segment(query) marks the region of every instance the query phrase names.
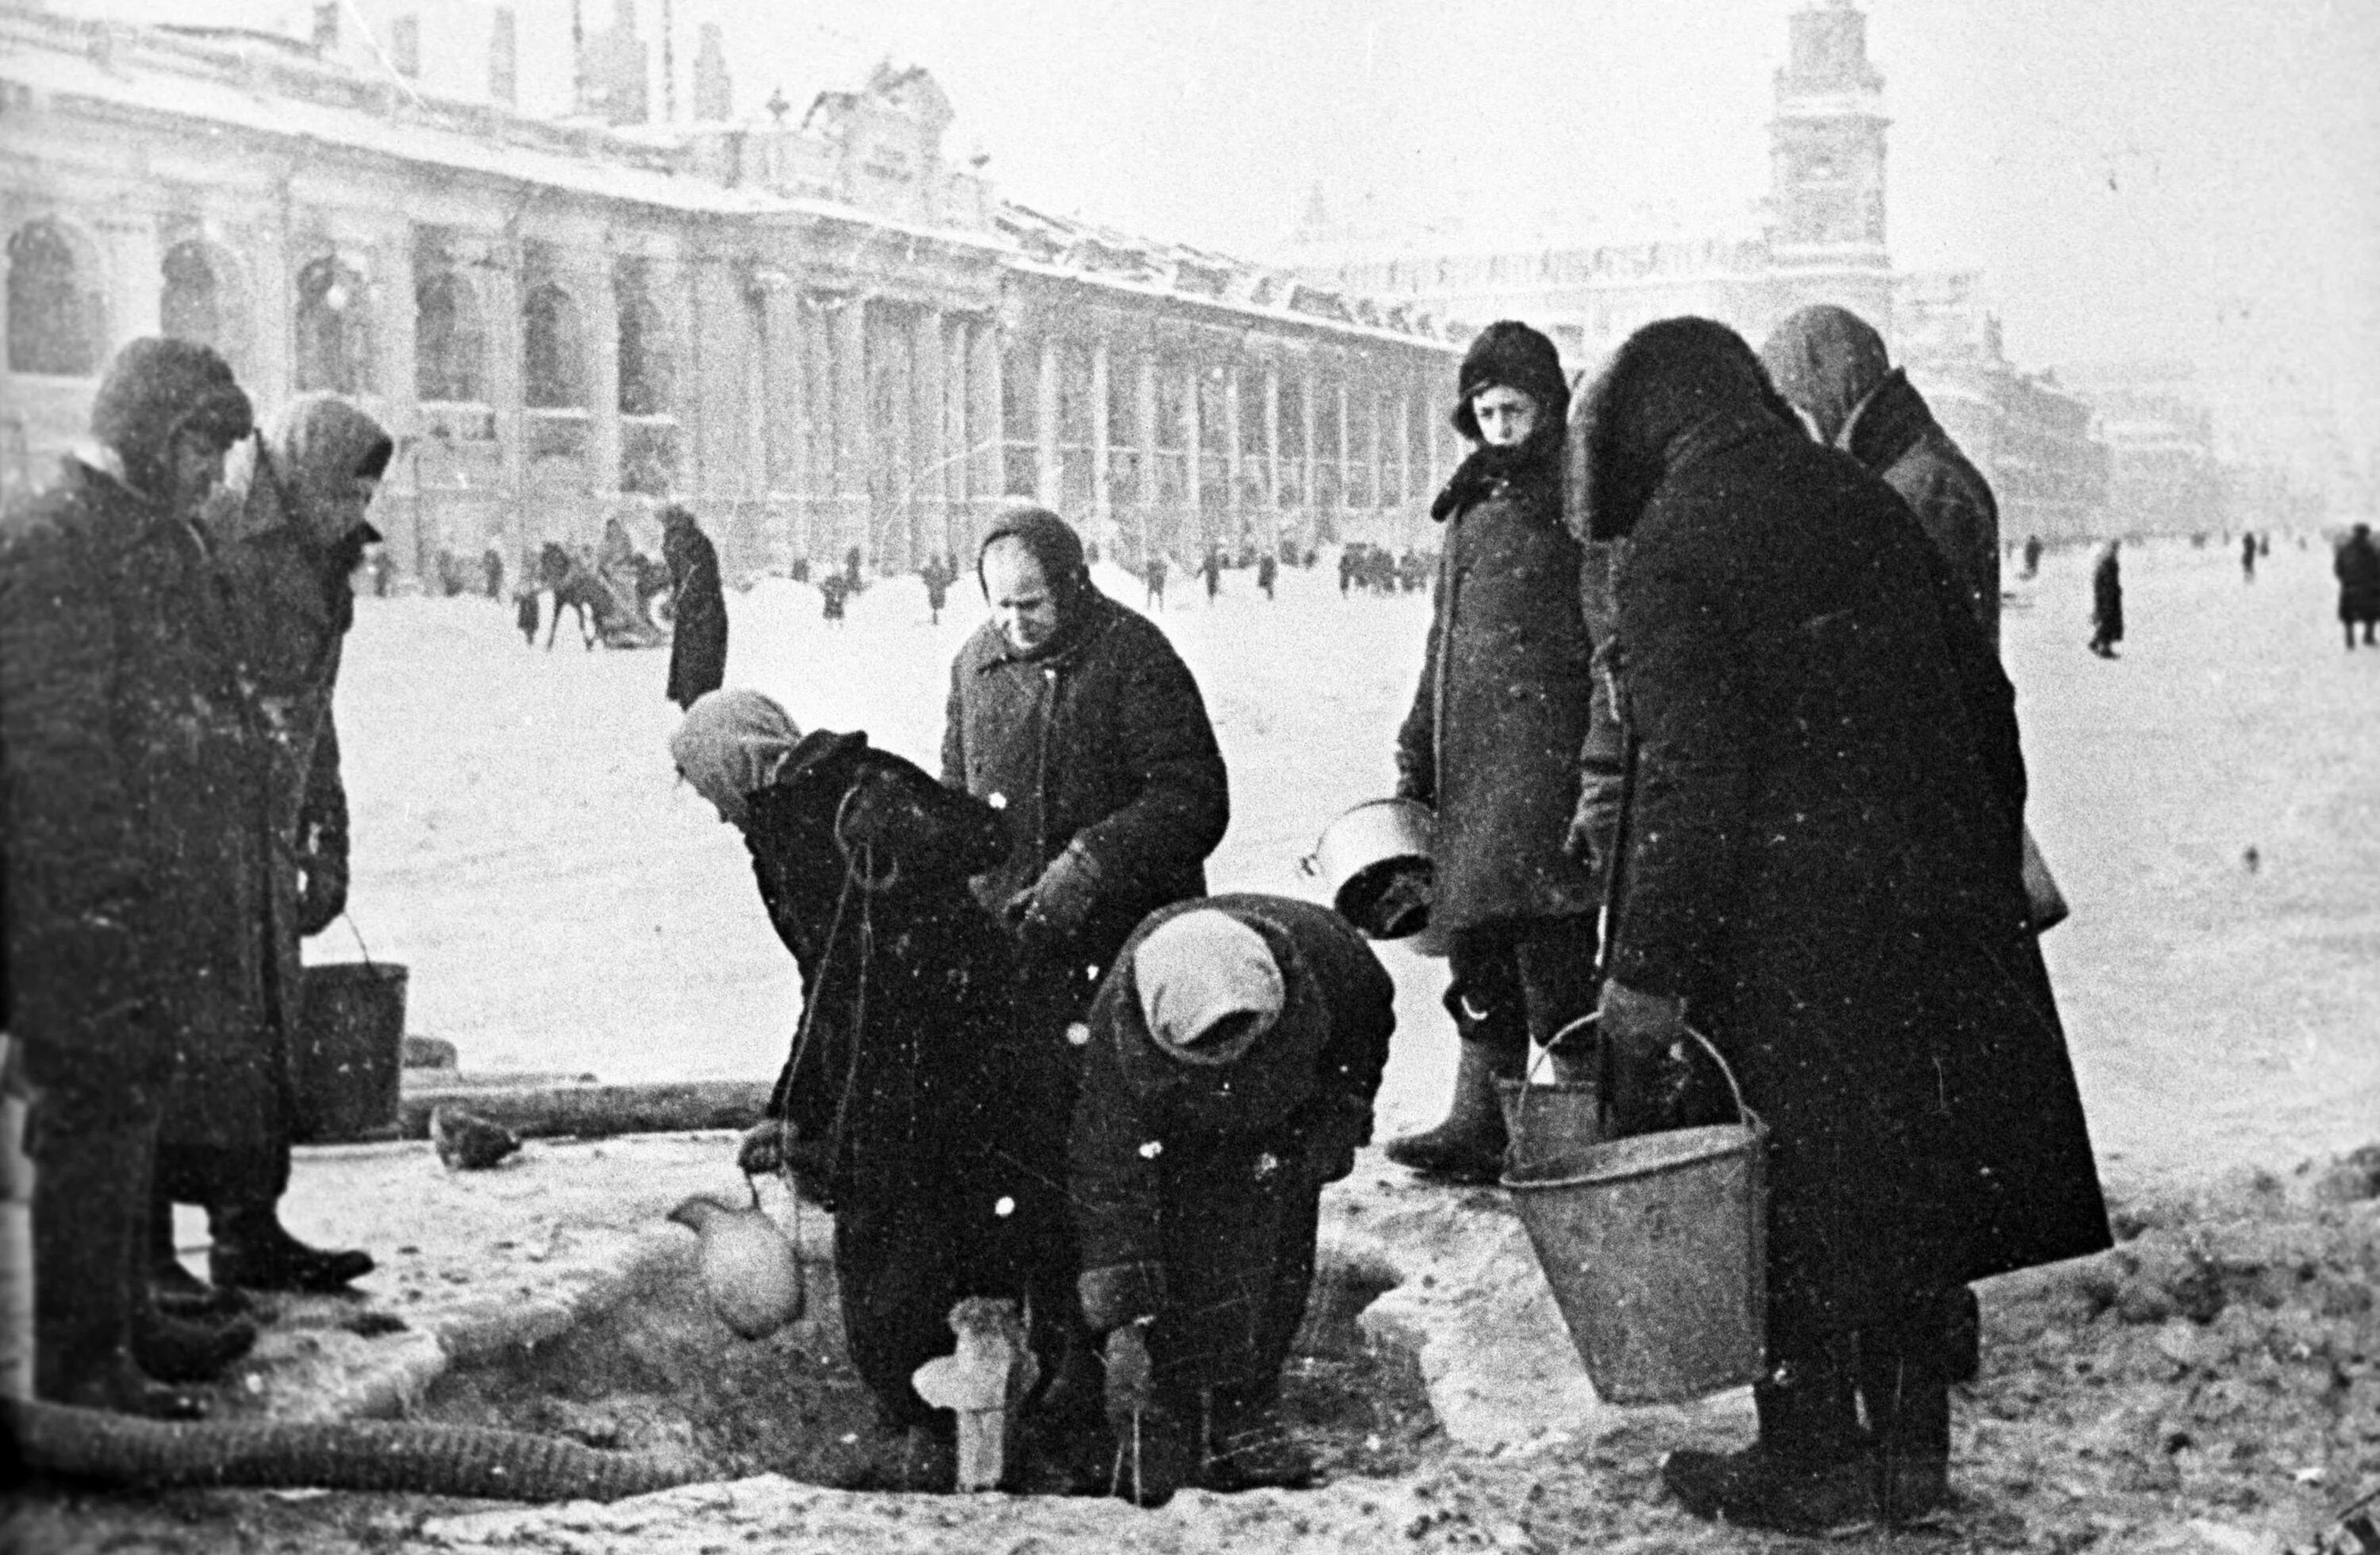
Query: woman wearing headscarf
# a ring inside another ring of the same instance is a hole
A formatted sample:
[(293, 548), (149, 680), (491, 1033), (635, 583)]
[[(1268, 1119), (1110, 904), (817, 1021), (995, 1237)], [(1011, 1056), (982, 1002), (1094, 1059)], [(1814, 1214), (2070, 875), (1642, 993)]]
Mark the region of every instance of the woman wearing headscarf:
[(917, 1367), (949, 1350), (952, 1306), (965, 1295), (1010, 1296), (1038, 1313), (1072, 1305), (1061, 1194), (1062, 1124), (1026, 1112), (1020, 1040), (1008, 1023), (1008, 939), (970, 897), (966, 879), (1000, 851), (1002, 832), (987, 809), (856, 733), (800, 732), (780, 705), (758, 692), (729, 687), (698, 698), (671, 739), (671, 751), (682, 778), (743, 836), (770, 920), (801, 968), (804, 1011), (763, 1126), (747, 1136), (742, 1160), (747, 1171), (789, 1169), (798, 1190), (832, 1207), (841, 1307), (854, 1364), (874, 1397), (886, 1436), (866, 1482), (882, 1488), (949, 1488), (953, 1423), (926, 1405), (912, 1385)]
[(1445, 527), (1422, 675), (1397, 739), (1398, 794), (1434, 808), (1432, 922), (1452, 931), (1447, 1005), (1462, 1039), (1450, 1115), (1434, 1128), (1390, 1141), (1385, 1153), (1415, 1171), (1456, 1181), (1492, 1181), (1500, 1170), (1507, 1136), (1494, 1082), (1521, 1075), (1532, 1039), (1542, 1044), (1593, 1008), (1597, 892), (1593, 869), (1568, 845), (1597, 700), (1593, 639), (1580, 594), (1588, 554), (1564, 524), (1564, 429), (1571, 395), (1553, 342), (1523, 323), (1494, 322), (1471, 346), (1460, 368), (1452, 424), (1474, 446), (1431, 507)]
[(325, 929), (346, 907), (348, 857), (347, 814), (331, 702), (344, 639), (355, 614), (350, 576), (379, 534), (365, 516), (394, 450), (390, 436), (370, 415), (338, 395), (309, 395), (292, 401), (256, 441), (237, 449), (228, 480), (204, 518), (232, 601), (240, 663), (260, 716), (255, 735), (265, 781), (256, 880), (222, 882), (233, 893), (215, 918), (225, 964), (207, 985), (217, 991), (181, 1024), (176, 1089), (160, 1136), (151, 1254), (152, 1278), (166, 1299), (195, 1306), (215, 1299), (175, 1257), (169, 1204), (192, 1203), (207, 1209), (212, 1243), (209, 1269), (217, 1285), (260, 1290), (336, 1291), (373, 1269), (369, 1253), (312, 1247), (282, 1226), (277, 1206), (289, 1183), (291, 1141), (303, 1128), (291, 1079), (301, 1002), (300, 941)]
[(1673, 1453), (1662, 1475), (1690, 1512), (1799, 1532), (1924, 1511), (1947, 1496), (1949, 1404), (1941, 1308), (1963, 1282), (2105, 1248), (2110, 1238), (2071, 1067), (2032, 934), (2020, 871), (2023, 775), (2010, 689), (1943, 563), (1900, 501), (1851, 460), (1805, 439), (1748, 346), (1721, 324), (1682, 318), (1645, 327), (1623, 345), (1589, 395), (1585, 513), (1593, 536), (1628, 541), (1613, 582), (1621, 707), (1630, 737), (1619, 882), (1599, 1024), (1614, 1118), (1629, 1133), (1692, 1119), (1688, 1023), (1717, 1045), (1767, 1127), (1767, 1376), (1755, 1386), (1760, 1436), (1748, 1451)]

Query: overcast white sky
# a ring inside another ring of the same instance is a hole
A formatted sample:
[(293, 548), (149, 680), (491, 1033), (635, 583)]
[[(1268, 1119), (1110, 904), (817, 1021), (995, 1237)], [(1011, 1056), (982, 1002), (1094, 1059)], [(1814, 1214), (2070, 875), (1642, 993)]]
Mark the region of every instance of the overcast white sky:
[[(1688, 233), (1739, 213), (1765, 190), (1771, 82), (1798, 0), (1510, 0), (1467, 8), (1432, 0), (674, 0), (682, 84), (701, 20), (726, 23), (739, 113), (754, 114), (777, 83), (801, 106), (820, 86), (850, 86), (880, 55), (928, 67), (954, 102), (954, 149), (990, 152), (989, 172), (1008, 197), (1143, 232), (1265, 258), (1319, 185), (1331, 212), (1393, 227), (1457, 226), (1475, 233), (1674, 217)], [(1871, 55), (1887, 79), (1891, 251), (1904, 269), (1979, 269), (2003, 317), (2010, 355), (2027, 366), (2172, 355), (2191, 359), (2235, 432), (2256, 407), (2325, 407), (2358, 463), (2371, 458), (2380, 420), (2380, 4), (2373, 0), (1868, 0)], [(519, 0), (526, 94), (538, 76), (565, 83), (568, 0)], [(58, 0), (63, 8), (254, 14), (266, 26), (306, 9), (298, 0)], [(581, 0), (589, 27), (608, 24), (617, 0)], [(657, 39), (662, 0), (639, 0), (640, 28)], [(407, 0), (359, 0), (375, 15), (407, 8)]]

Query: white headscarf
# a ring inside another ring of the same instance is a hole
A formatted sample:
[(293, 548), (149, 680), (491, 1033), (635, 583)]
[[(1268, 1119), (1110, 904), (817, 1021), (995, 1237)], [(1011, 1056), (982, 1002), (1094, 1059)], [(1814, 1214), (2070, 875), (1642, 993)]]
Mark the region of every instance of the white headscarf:
[(726, 819), (740, 826), (747, 818), (747, 796), (771, 785), (801, 736), (798, 727), (780, 705), (760, 692), (725, 687), (703, 695), (687, 711), (669, 745), (679, 773)]
[[(1133, 974), (1144, 1018), (1154, 1041), (1171, 1056), (1190, 1063), (1218, 1064), (1235, 1061), (1279, 1019), (1286, 997), (1281, 971), (1262, 934), (1221, 910), (1201, 907), (1180, 914), (1151, 930), (1134, 951)], [(1219, 1027), (1235, 1015), (1254, 1017), (1225, 1028), (1225, 1039), (1216, 1040)]]

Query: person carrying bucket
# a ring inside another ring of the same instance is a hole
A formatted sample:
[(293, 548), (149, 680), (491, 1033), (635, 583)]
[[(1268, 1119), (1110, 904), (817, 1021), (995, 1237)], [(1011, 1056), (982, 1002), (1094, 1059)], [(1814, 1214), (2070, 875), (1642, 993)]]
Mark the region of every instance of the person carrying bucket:
[(1455, 1182), (1492, 1182), (1500, 1169), (1507, 1138), (1496, 1081), (1521, 1077), (1532, 1039), (1540, 1044), (1594, 1006), (1598, 885), (1587, 854), (1604, 784), (1585, 763), (1595, 733), (1613, 725), (1592, 669), (1595, 645), (1580, 587), (1590, 556), (1564, 525), (1564, 422), (1572, 397), (1553, 342), (1525, 324), (1505, 320), (1483, 331), (1460, 367), (1452, 424), (1475, 445), (1432, 505), (1433, 518), (1446, 526), (1422, 674), (1396, 741), (1397, 795), (1433, 809), (1434, 926), (1451, 933), (1448, 1007), (1462, 1040), (1450, 1113), (1434, 1127), (1390, 1141), (1385, 1154), (1423, 1175)]
[(1663, 1464), (1665, 1485), (1692, 1514), (1802, 1533), (1923, 1513), (1948, 1496), (1949, 1398), (1942, 1302), (1961, 1283), (2111, 1245), (2092, 1148), (2021, 881), (2023, 771), (2010, 685), (1924, 531), (1888, 487), (1807, 441), (1745, 342), (1711, 321), (1676, 318), (1632, 335), (1588, 393), (1582, 512), (1592, 539), (1627, 541), (1614, 581), (1619, 690), (1629, 750), (1600, 1027), (1610, 1125), (1622, 1136), (1706, 1121), (1687, 1023), (1723, 1056), (1766, 1130), (1766, 1375), (1755, 1383), (1758, 1440), (1740, 1452), (1680, 1452)]

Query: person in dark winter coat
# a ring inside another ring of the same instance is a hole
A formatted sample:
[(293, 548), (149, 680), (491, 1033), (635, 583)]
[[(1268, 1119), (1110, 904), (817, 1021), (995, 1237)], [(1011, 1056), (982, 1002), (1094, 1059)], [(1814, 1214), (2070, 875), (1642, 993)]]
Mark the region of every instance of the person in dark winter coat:
[(1274, 599), (1277, 577), (1278, 565), (1272, 553), (1269, 551), (1258, 554), (1256, 565), (1257, 585), (1269, 603)]
[(2087, 1132), (2020, 880), (2024, 776), (2010, 688), (1948, 569), (1901, 502), (1850, 459), (1804, 440), (1749, 346), (1718, 323), (1684, 318), (1647, 326), (1624, 344), (1589, 394), (1586, 511), (1591, 534), (1627, 541), (1613, 581), (1620, 699), (1631, 742), (1609, 977), (1598, 1004), (1608, 1096), (1622, 1133), (1696, 1121), (1687, 1023), (1718, 1046), (1767, 1127), (1767, 1377), (1756, 1386), (1759, 1440), (1739, 1453), (1676, 1452), (1664, 1480), (1691, 1512), (1795, 1531), (1921, 1512), (1948, 1495), (1949, 1384), (1941, 1312), (1949, 1292), (1983, 1276), (2100, 1250), (2111, 1243)]
[(1144, 609), (1163, 609), (1168, 570), (1168, 565), (1161, 554), (1151, 553), (1145, 562), (1143, 575), (1145, 589)]
[(2114, 645), (2121, 641), (2125, 636), (2124, 602), (2119, 557), (2120, 541), (2110, 539), (2100, 552), (2092, 573), (2094, 634), (2088, 644), (2089, 650), (2102, 658), (2116, 659)]
[(740, 1162), (748, 1172), (792, 1169), (797, 1187), (832, 1209), (842, 1311), (853, 1362), (874, 1398), (886, 1440), (868, 1482), (881, 1488), (949, 1489), (952, 1425), (916, 1394), (915, 1369), (950, 1348), (950, 1308), (966, 1295), (1009, 1296), (1039, 1314), (1071, 1309), (1074, 1266), (1062, 1192), (1063, 1122), (1025, 1111), (1023, 1039), (1009, 1021), (1009, 937), (970, 895), (967, 875), (995, 862), (1007, 844), (997, 812), (856, 734), (798, 731), (781, 707), (760, 693), (729, 688), (698, 699), (670, 741), (682, 777), (744, 836), (769, 918), (801, 968), (804, 1012), (763, 1126), (747, 1136)]
[(6, 794), (6, 917), (10, 1030), (35, 1093), (28, 1136), (32, 1160), (37, 1397), (145, 1415), (195, 1415), (200, 1403), (156, 1380), (142, 1342), (157, 1317), (148, 1297), (144, 1254), (157, 1127), (170, 1099), (177, 1024), (211, 1000), (217, 966), (192, 918), (221, 911), (223, 854), (262, 844), (262, 778), (218, 577), (191, 519), (221, 477), (225, 450), (250, 431), (250, 404), (220, 357), (194, 343), (152, 338), (128, 344), (110, 365), (91, 406), (92, 448), (67, 459), (59, 484), (35, 501), (0, 548), (0, 771)]
[(1587, 554), (1565, 526), (1563, 455), (1570, 393), (1551, 340), (1523, 324), (1502, 321), (1482, 333), (1461, 364), (1453, 424), (1475, 445), (1432, 505), (1433, 518), (1446, 525), (1422, 674), (1397, 741), (1398, 794), (1434, 808), (1432, 922), (1451, 930), (1451, 981), (1444, 1000), (1461, 1036), (1455, 1095), (1448, 1117), (1436, 1127), (1390, 1142), (1389, 1158), (1426, 1173), (1464, 1182), (1494, 1179), (1507, 1141), (1494, 1080), (1520, 1076), (1532, 1039), (1543, 1044), (1593, 1008), (1597, 890), (1593, 870), (1565, 845), (1581, 790), (1581, 765), (1597, 701), (1593, 640), (1580, 595)]
[(2380, 545), (2374, 542), (2369, 524), (2357, 523), (2338, 547), (2334, 559), (2334, 575), (2339, 585), (2338, 613), (2343, 628), (2347, 648), (2351, 651), (2356, 646), (2355, 627), (2360, 624), (2363, 630), (2362, 642), (2374, 646), (2375, 623), (2380, 623)]
[(2243, 535), (2240, 561), (2243, 576), (2243, 581), (2252, 583), (2255, 580), (2256, 566), (2259, 552), (2257, 537), (2252, 533)]
[(1201, 569), (1207, 598), (1210, 607), (1219, 593), (1222, 562), (1220, 551), (1210, 547), (1205, 555)]
[(1352, 1171), (1355, 1148), (1369, 1141), (1373, 1105), (1394, 1026), (1393, 985), (1363, 938), (1328, 908), (1281, 897), (1235, 893), (1180, 904), (1149, 916), (1121, 951), (1089, 1011), (1083, 1091), (1070, 1135), (1070, 1191), (1083, 1246), (1082, 1305), (1092, 1332), (1106, 1337), (1109, 1414), (1127, 1445), (1137, 1438), (1139, 1496), (1153, 1503), (1184, 1482), (1220, 1490), (1305, 1483), (1315, 1466), (1280, 1416), (1280, 1374), (1304, 1314), (1314, 1268), (1319, 1192)]
[(727, 652), (728, 621), (716, 550), (687, 508), (673, 504), (662, 510), (662, 553), (672, 586), (672, 649), (666, 697), (683, 709), (722, 684)]
[(366, 516), (394, 448), (382, 424), (346, 398), (308, 394), (286, 406), (261, 439), (240, 449), (231, 478), (203, 516), (229, 591), (240, 673), (256, 702), (264, 781), (266, 843), (238, 863), (256, 877), (225, 879), (208, 982), (226, 994), (183, 1019), (173, 1101), (161, 1130), (150, 1265), (161, 1293), (194, 1304), (210, 1296), (176, 1260), (169, 1225), (172, 1201), (204, 1206), (211, 1226), (210, 1272), (219, 1287), (334, 1293), (374, 1268), (362, 1250), (316, 1248), (291, 1235), (277, 1216), (290, 1176), (292, 1142), (301, 1130), (295, 1067), (302, 995), (300, 941), (323, 930), (346, 909), (349, 828), (332, 703), (345, 637), (355, 617), (351, 575), (379, 534)]
[(1904, 498), (1940, 553), (1996, 649), (2000, 619), (1998, 511), (1989, 485), (1937, 420), (1903, 370), (1890, 367), (1881, 335), (1856, 314), (1835, 305), (1816, 305), (1789, 315), (1764, 345), (1761, 355), (1779, 394), (1806, 418), (1821, 443), (1845, 451)]

